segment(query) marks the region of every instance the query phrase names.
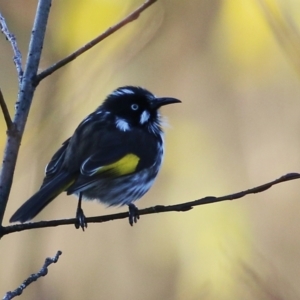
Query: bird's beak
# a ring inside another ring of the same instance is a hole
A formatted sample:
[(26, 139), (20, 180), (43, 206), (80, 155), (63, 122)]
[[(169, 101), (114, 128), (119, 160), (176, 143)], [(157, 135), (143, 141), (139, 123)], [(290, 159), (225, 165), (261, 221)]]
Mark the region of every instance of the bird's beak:
[(158, 109), (162, 106), (175, 103), (181, 103), (181, 101), (175, 98), (163, 97), (161, 98), (156, 98), (152, 103), (152, 108), (154, 109)]

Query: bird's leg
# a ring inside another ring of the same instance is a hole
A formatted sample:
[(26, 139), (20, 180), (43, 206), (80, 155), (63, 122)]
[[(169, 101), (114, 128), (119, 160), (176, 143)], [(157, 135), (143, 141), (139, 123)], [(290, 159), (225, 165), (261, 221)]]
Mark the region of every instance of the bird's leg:
[(84, 232), (85, 227), (86, 229), (87, 227), (87, 225), (86, 218), (83, 211), (81, 207), (82, 201), (82, 194), (80, 191), (79, 196), (78, 204), (76, 212), (76, 217), (77, 221), (75, 225), (75, 226), (77, 230), (80, 226)]
[(132, 203), (131, 203), (128, 205), (129, 209), (129, 222), (132, 227), (134, 223), (138, 223), (137, 222), (140, 217), (139, 216), (139, 211), (137, 207)]

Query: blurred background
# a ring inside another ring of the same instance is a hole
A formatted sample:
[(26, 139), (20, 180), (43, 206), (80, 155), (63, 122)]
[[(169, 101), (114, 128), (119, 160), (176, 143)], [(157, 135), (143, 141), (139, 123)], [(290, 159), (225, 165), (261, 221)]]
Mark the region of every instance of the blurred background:
[[(182, 104), (162, 108), (169, 124), (166, 128), (166, 154), (163, 167), (153, 188), (137, 205), (142, 208), (159, 204), (166, 205), (189, 201), (209, 195), (220, 196), (247, 189), (274, 179), (289, 172), (299, 172), (300, 162), (300, 2), (291, 0), (160, 0), (133, 22), (42, 82), (37, 89), (23, 139), (12, 190), (4, 221), (5, 226), (15, 210), (38, 189), (42, 181), (44, 168), (53, 153), (87, 114), (94, 110), (114, 88), (125, 85), (143, 86), (157, 95), (175, 97), (182, 100)], [(299, 180), (278, 185), (263, 193), (248, 196), (240, 200), (201, 206), (185, 213), (171, 213), (143, 216), (137, 225), (131, 228), (125, 220), (90, 225), (84, 233), (71, 226), (34, 230), (5, 236), (1, 241), (0, 295), (19, 286), (24, 279), (41, 268), (46, 257), (54, 255), (60, 249), (63, 253), (57, 264), (50, 266), (48, 275), (29, 286), (20, 299), (141, 299), (145, 300), (160, 299), (190, 300), (195, 299), (239, 300), (258, 299), (300, 299), (300, 244), (299, 231), (300, 189)], [(81, 1), (66, 0), (53, 2), (40, 68), (42, 70), (78, 48), (125, 16), (144, 1), (99, 0)], [(5, 17), (10, 30), (15, 34), (25, 61), (37, 1), (0, 1), (0, 11)], [(0, 35), (0, 85), (11, 113), (14, 112), (18, 84), (10, 44)], [(75, 197), (61, 195), (34, 220), (46, 220), (74, 217), (77, 203)], [(86, 216), (109, 214), (127, 210), (127, 208), (108, 208), (93, 202), (83, 204)], [(6, 127), (0, 116), (0, 148), (4, 148)]]

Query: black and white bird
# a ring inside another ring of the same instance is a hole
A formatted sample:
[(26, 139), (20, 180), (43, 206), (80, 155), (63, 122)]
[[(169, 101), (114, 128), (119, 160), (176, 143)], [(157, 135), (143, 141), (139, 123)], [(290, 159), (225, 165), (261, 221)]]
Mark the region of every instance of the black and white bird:
[(87, 227), (81, 205), (82, 198), (89, 200), (95, 199), (109, 206), (129, 205), (129, 221), (131, 225), (138, 220), (138, 211), (133, 202), (142, 197), (151, 187), (160, 169), (164, 153), (164, 143), (161, 119), (159, 108), (165, 105), (182, 102), (178, 99), (166, 97), (159, 98), (144, 88), (131, 86), (126, 86), (119, 88), (112, 92), (98, 108), (81, 122), (71, 137), (67, 139), (53, 156), (46, 168), (45, 175), (41, 188), (16, 211), (11, 218), (9, 222), (25, 222), (31, 220), (55, 198), (65, 190), (68, 195), (74, 194), (79, 197), (77, 212), (78, 227)]

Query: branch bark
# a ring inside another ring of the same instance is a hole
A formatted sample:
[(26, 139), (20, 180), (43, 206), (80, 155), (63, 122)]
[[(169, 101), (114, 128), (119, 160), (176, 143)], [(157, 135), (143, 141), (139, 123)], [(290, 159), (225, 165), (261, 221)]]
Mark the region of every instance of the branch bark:
[[(260, 193), (265, 191), (273, 186), (285, 182), (300, 179), (300, 173), (289, 173), (284, 175), (277, 179), (256, 187), (243, 191), (232, 194), (219, 197), (212, 196), (208, 196), (203, 198), (192, 201), (168, 206), (160, 205), (139, 210), (139, 215), (146, 215), (158, 213), (169, 212), (185, 212), (191, 210), (193, 207), (208, 204), (219, 202), (227, 200), (234, 200), (239, 199), (247, 195), (252, 194)], [(20, 224), (3, 227), (2, 232), (2, 236), (15, 232), (25, 231), (31, 229), (54, 227), (64, 225), (75, 225), (79, 221), (75, 218), (70, 219), (66, 219), (46, 221), (34, 222), (30, 223)], [(91, 217), (86, 218), (86, 223), (101, 223), (114, 220), (128, 218), (128, 212), (121, 213), (101, 216)]]
[(37, 85), (41, 80), (42, 80), (51, 74), (67, 64), (74, 60), (79, 56), (96, 45), (103, 40), (109, 36), (129, 23), (137, 19), (143, 11), (144, 11), (158, 0), (147, 0), (146, 2), (118, 23), (114, 25), (109, 28), (103, 33), (98, 36), (94, 39), (83, 46), (71, 54), (40, 73), (35, 79)]
[(22, 77), (23, 77), (22, 60), (22, 56), (17, 44), (17, 42), (15, 36), (9, 30), (4, 17), (3, 17), (1, 13), (0, 14), (0, 28), (2, 32), (10, 43), (12, 47), (14, 53), (14, 57), (13, 59), (17, 70), (19, 83), (19, 87), (21, 85)]
[(0, 175), (0, 226), (1, 226), (11, 187), (18, 154), (23, 133), (36, 86), (34, 83), (33, 78), (36, 76), (41, 55), (48, 18), (51, 5), (51, 0), (39, 0), (37, 10), (30, 41), (28, 54), (24, 74), (20, 88), (16, 106), (16, 112), (13, 120), (14, 128), (15, 130), (8, 132), (8, 137), (4, 152), (4, 157)]
[(9, 300), (14, 298), (17, 296), (21, 295), (26, 287), (27, 287), (32, 283), (37, 280), (41, 277), (46, 276), (48, 273), (48, 266), (58, 261), (59, 257), (62, 253), (61, 251), (57, 251), (56, 255), (52, 258), (46, 258), (46, 259), (43, 266), (39, 271), (39, 272), (32, 274), (16, 289), (14, 291), (10, 291), (6, 293), (6, 295), (1, 299), (5, 300)]

